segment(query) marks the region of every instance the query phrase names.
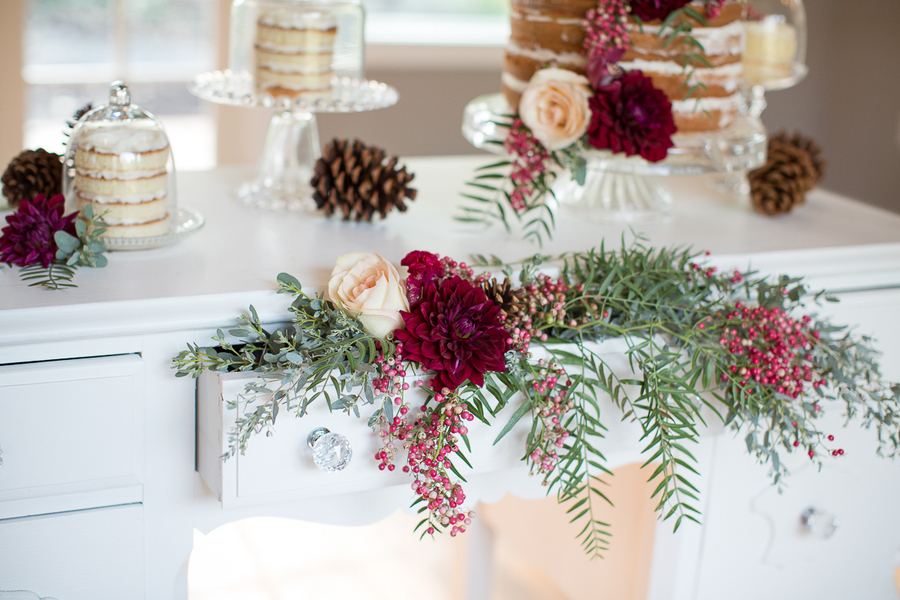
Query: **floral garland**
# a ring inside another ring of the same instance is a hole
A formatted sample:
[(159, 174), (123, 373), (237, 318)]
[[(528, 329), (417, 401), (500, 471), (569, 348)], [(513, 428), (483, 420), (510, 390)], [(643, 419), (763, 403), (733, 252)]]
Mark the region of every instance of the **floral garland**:
[[(497, 441), (522, 419), (532, 419), (523, 455), (530, 468), (584, 526), (580, 535), (588, 553), (599, 554), (607, 547), (607, 526), (595, 518), (595, 507), (605, 499), (596, 483), (611, 474), (600, 451), (603, 435), (599, 398), (608, 397), (641, 428), (661, 516), (697, 522), (697, 489), (691, 482), (696, 463), (688, 447), (698, 441), (702, 407), (711, 408), (725, 424), (745, 434), (748, 448), (778, 482), (788, 473), (781, 454), (802, 451), (815, 461), (843, 455), (833, 433), (822, 432), (815, 421), (841, 403), (847, 414), (877, 431), (882, 455), (900, 456), (900, 387), (882, 381), (872, 343), (802, 311), (806, 304), (830, 297), (808, 295), (800, 280), (783, 277), (775, 282), (738, 272), (721, 274), (691, 251), (647, 248), (640, 241), (616, 251), (599, 249), (551, 258), (538, 256), (509, 266), (479, 257), (470, 265), (418, 250), (405, 256), (399, 269), (379, 255), (359, 252), (339, 257), (324, 297), (307, 294), (292, 275), (279, 274), (280, 293), (292, 294), (292, 326), (268, 332), (252, 308), (229, 333), (242, 341), (234, 345), (219, 331), (208, 349), (191, 344), (172, 361), (178, 376), (198, 376), (204, 370), (258, 372), (261, 378), (247, 385), (241, 399), (246, 408), (229, 434), (229, 456), (245, 451), (251, 435), (271, 429), (281, 411), (303, 416), (311, 403), (324, 396), (331, 409), (366, 417), (383, 442), (376, 456), (381, 470), (401, 469), (412, 477), (413, 504), (424, 517), (417, 527), (425, 534), (464, 532), (475, 514), (466, 508), (461, 467), (467, 463), (469, 427), (494, 424), (508, 406)], [(620, 379), (591, 342), (622, 337), (634, 377)], [(427, 396), (414, 407), (406, 394), (416, 384)], [(555, 278), (538, 271), (550, 259), (561, 273)], [(504, 269), (502, 282), (480, 268)]]
[(100, 215), (96, 217), (90, 204), (84, 210), (84, 218), (79, 220), (77, 212), (64, 216), (64, 198), (60, 193), (48, 199), (45, 195), (39, 193), (32, 201), (23, 200), (16, 211), (6, 217), (7, 226), (0, 230), (0, 262), (20, 267), (20, 277), (31, 286), (40, 286), (46, 289), (58, 290), (77, 286), (72, 282), (75, 269), (81, 266), (98, 268), (106, 266), (108, 262), (104, 254), (107, 248), (100, 237), (107, 229)]
[(495, 124), (508, 130), (503, 146), (511, 158), (482, 168), (468, 185), (477, 189), (479, 193), (463, 193), (465, 197), (477, 202), (476, 206), (466, 206), (458, 220), (481, 223), (499, 221), (509, 230), (506, 206), (523, 226), (525, 237), (541, 244), (544, 236), (552, 237), (553, 215), (549, 199), (555, 198), (551, 186), (558, 172), (568, 169), (579, 184), (584, 185), (586, 164), (583, 152), (593, 149), (642, 158), (650, 162), (663, 161), (674, 144), (672, 137), (677, 131), (669, 98), (640, 70), (625, 71), (617, 65), (631, 44), (627, 24), (630, 16), (640, 27), (644, 21), (663, 21), (658, 32), (665, 46), (677, 39), (685, 50), (682, 55), (687, 99), (693, 97), (703, 83), (691, 82), (693, 64), (710, 65), (701, 53), (702, 45), (691, 36), (694, 21), (705, 25), (720, 12), (725, 0), (703, 0), (705, 16), (692, 7), (687, 0), (601, 0), (597, 7), (589, 10), (583, 23), (586, 33), (582, 53), (586, 59), (586, 76), (558, 67), (552, 62), (534, 74), (522, 92), (517, 115)]

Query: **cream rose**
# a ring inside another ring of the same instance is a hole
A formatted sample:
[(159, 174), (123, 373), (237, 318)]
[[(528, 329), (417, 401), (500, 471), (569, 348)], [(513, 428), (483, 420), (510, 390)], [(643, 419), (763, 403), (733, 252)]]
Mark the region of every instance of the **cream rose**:
[(584, 135), (590, 122), (589, 100), (591, 92), (587, 78), (571, 71), (557, 68), (549, 68), (535, 72), (522, 94), (519, 106), (519, 116), (523, 123), (531, 130), (534, 137), (549, 150), (559, 150), (568, 147)]
[(329, 299), (341, 310), (358, 317), (365, 331), (375, 337), (386, 338), (393, 330), (404, 327), (404, 321), (399, 311), (409, 311), (409, 306), (404, 283), (395, 267), (377, 254), (358, 252), (344, 255), (338, 258), (329, 283), (327, 293)]

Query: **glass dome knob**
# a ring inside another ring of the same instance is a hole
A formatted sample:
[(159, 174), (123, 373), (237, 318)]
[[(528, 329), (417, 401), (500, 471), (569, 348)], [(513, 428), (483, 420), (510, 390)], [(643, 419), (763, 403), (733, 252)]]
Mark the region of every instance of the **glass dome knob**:
[(129, 106), (131, 103), (130, 92), (126, 84), (122, 81), (115, 81), (110, 85), (109, 96), (109, 104), (112, 106)]
[(335, 433), (324, 427), (320, 427), (313, 430), (307, 438), (307, 442), (313, 453), (313, 459), (317, 467), (326, 472), (336, 472), (342, 470), (348, 466), (352, 457), (352, 449), (348, 440), (345, 436)]

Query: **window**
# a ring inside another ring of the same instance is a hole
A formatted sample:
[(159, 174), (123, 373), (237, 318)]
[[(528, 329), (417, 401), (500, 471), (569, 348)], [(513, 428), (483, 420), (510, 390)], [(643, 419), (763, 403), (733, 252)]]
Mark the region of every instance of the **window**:
[(370, 14), (388, 13), (439, 14), (476, 15), (503, 15), (507, 13), (508, 0), (364, 0), (364, 5)]
[(504, 46), (509, 37), (508, 12), (508, 0), (362, 0), (367, 12), (366, 39), (368, 44), (383, 45), (458, 46)]
[(158, 116), (166, 128), (180, 170), (209, 168), (215, 165), (215, 126), (210, 106), (189, 94), (185, 86), (197, 73), (213, 69), (215, 62), (217, 0), (27, 0), (24, 33), (23, 76), (26, 84), (25, 147), (41, 147), (61, 153), (64, 123), (79, 108), (88, 102), (106, 104), (109, 84), (116, 79), (123, 79), (131, 88), (133, 101)]

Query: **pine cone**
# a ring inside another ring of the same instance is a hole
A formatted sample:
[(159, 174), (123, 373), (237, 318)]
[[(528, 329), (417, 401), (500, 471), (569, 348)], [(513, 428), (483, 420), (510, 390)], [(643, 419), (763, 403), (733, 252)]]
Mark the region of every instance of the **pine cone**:
[(488, 299), (492, 301), (500, 307), (502, 312), (509, 318), (513, 318), (517, 314), (525, 309), (524, 296), (524, 291), (520, 288), (513, 288), (510, 280), (507, 276), (502, 283), (498, 283), (496, 279), (491, 279), (480, 284)]
[[(789, 139), (784, 133), (769, 139), (768, 146), (768, 157), (765, 165), (749, 174), (752, 201), (757, 211), (769, 215), (775, 215), (790, 212), (795, 206), (804, 202), (806, 192), (814, 188), (821, 174), (822, 161), (818, 158), (819, 150), (813, 143), (798, 135)], [(819, 167), (814, 161), (813, 155), (819, 162)]]
[(356, 139), (352, 144), (347, 140), (334, 139), (326, 147), (322, 158), (317, 161), (311, 184), (314, 189), (313, 197), (319, 209), (323, 209), (329, 217), (336, 213), (340, 214), (344, 220), (370, 221), (376, 212), (383, 218), (394, 208), (402, 212), (406, 211), (405, 199), (414, 200), (418, 191), (407, 186), (415, 175), (406, 171), (406, 166), (397, 170), (398, 157), (393, 157), (385, 163), (386, 154), (382, 149), (366, 145)]
[(0, 181), (3, 185), (2, 191), (12, 207), (16, 208), (22, 200), (33, 200), (38, 194), (43, 194), (48, 198), (61, 193), (62, 185), (63, 166), (59, 155), (40, 149), (36, 150), (26, 150), (22, 152), (10, 162)]
[(809, 138), (798, 132), (794, 132), (793, 136), (789, 136), (785, 131), (781, 131), (775, 137), (770, 140), (770, 145), (775, 141), (782, 146), (790, 145), (803, 151), (809, 155), (813, 166), (814, 174), (814, 185), (818, 184), (824, 176), (825, 168), (827, 164), (822, 157), (822, 150), (811, 137)]

